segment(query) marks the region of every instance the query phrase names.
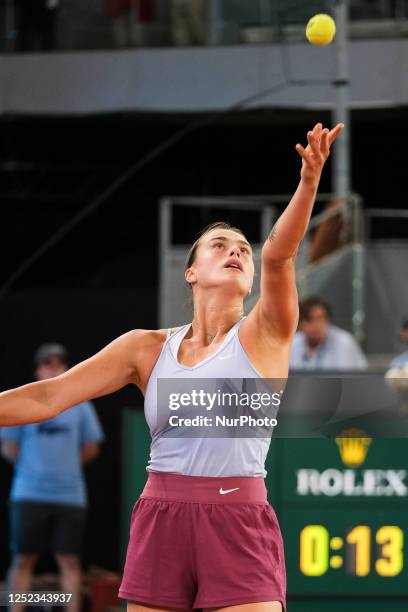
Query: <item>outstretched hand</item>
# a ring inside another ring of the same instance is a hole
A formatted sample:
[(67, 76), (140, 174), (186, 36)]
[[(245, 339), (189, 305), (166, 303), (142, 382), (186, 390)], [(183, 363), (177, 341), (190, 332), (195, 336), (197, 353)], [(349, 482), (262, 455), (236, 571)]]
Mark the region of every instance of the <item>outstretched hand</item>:
[(308, 132), (307, 136), (308, 144), (305, 149), (301, 144), (296, 144), (296, 150), (302, 158), (301, 179), (306, 183), (315, 187), (318, 185), (323, 167), (330, 153), (330, 147), (344, 128), (344, 124), (340, 123), (335, 126), (332, 130), (323, 127), (321, 123), (317, 123), (312, 130)]

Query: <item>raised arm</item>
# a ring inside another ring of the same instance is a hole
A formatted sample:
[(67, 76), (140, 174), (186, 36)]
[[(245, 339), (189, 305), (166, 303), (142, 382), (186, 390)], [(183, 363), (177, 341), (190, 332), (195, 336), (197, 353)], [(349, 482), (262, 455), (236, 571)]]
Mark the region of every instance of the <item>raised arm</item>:
[(306, 232), (311, 215), (322, 171), (330, 152), (330, 146), (343, 128), (343, 124), (339, 124), (330, 131), (319, 123), (307, 134), (308, 144), (305, 150), (299, 143), (295, 147), (302, 159), (301, 178), (297, 189), (288, 205), (277, 221), (263, 247), (262, 252), (260, 299), (252, 312), (254, 326), (280, 341), (290, 339), (296, 330), (298, 319), (298, 299), (295, 278), (295, 259), (300, 243)]
[(116, 339), (95, 355), (77, 365), (61, 375), (50, 379), (25, 385), (0, 394), (0, 426), (11, 426), (34, 423), (49, 419), (63, 411), (84, 401), (99, 397), (113, 392), (132, 382), (139, 384), (139, 376), (137, 358), (140, 349), (145, 342), (146, 332), (142, 330), (134, 330), (123, 335)]

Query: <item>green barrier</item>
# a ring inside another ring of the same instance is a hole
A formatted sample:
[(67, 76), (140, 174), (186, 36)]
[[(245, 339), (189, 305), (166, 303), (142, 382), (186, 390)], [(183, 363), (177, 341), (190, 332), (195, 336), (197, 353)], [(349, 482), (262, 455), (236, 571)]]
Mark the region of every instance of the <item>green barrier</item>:
[(146, 466), (148, 461), (150, 444), (150, 435), (148, 427), (146, 423), (143, 410), (127, 409), (122, 410), (122, 472), (121, 495), (122, 499), (121, 504), (121, 547), (120, 551), (121, 567), (123, 567), (126, 555), (126, 551), (129, 539), (130, 520), (133, 507), (140, 494), (142, 491), (147, 478)]

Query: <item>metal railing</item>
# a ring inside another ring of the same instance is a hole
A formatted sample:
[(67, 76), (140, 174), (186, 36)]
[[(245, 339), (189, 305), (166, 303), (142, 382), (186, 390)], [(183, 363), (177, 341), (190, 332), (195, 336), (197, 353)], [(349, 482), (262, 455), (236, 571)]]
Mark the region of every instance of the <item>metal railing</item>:
[[(383, 208), (373, 209), (369, 208), (364, 210), (363, 214), (364, 234), (365, 242), (368, 243), (372, 240), (373, 226), (373, 220), (378, 219), (408, 220), (408, 210), (397, 209), (387, 208)], [(406, 237), (408, 241), (408, 232)]]
[[(300, 265), (297, 270), (297, 281), (300, 300), (316, 294), (325, 299), (332, 305), (336, 320), (353, 334), (360, 343), (364, 341), (364, 318), (365, 272), (364, 223), (361, 197), (353, 193), (342, 205), (326, 210), (312, 218), (302, 245), (303, 253)], [(336, 226), (330, 225), (330, 221), (335, 222)], [(332, 202), (336, 201), (333, 195)]]
[[(261, 247), (276, 220), (278, 213), (291, 200), (292, 194), (226, 197), (171, 197), (163, 198), (160, 203), (159, 284), (160, 325), (164, 326), (177, 323), (185, 318), (189, 312), (186, 302), (187, 294), (184, 288), (184, 264), (189, 245), (178, 243), (175, 239), (175, 231), (177, 227), (177, 220), (174, 213), (177, 208), (203, 210), (214, 211), (197, 221), (196, 231), (219, 217), (222, 211), (250, 211), (257, 214), (259, 231), (258, 238), (254, 243), (254, 258), (257, 275), (251, 296), (246, 301), (246, 311), (250, 310), (259, 297), (259, 268)], [(347, 319), (345, 327), (355, 332), (358, 339), (362, 338), (362, 300), (363, 280), (362, 247), (360, 243), (362, 235), (360, 201), (357, 196), (352, 196), (341, 210), (323, 212), (314, 216), (308, 233), (309, 236), (326, 222), (341, 214), (345, 225), (353, 227), (350, 236), (353, 247), (352, 261), (353, 269), (345, 281), (348, 291), (353, 291), (354, 297), (346, 300), (352, 307), (352, 314), (342, 318)], [(307, 279), (316, 274), (316, 266), (318, 262), (310, 263), (300, 255), (299, 260), (298, 276), (304, 288), (307, 288)], [(316, 207), (321, 206), (334, 200), (333, 194), (319, 193), (316, 199)], [(353, 283), (352, 276), (361, 280)], [(230, 220), (228, 212), (225, 217)], [(190, 245), (192, 240), (186, 240)]]
[[(395, 209), (364, 209), (361, 197), (353, 193), (344, 204), (337, 203), (333, 194), (319, 193), (315, 207), (327, 206), (325, 211), (315, 214), (311, 220), (297, 257), (297, 283), (300, 300), (315, 294), (328, 301), (332, 308), (335, 323), (351, 332), (371, 353), (387, 352), (391, 354), (394, 348), (387, 340), (396, 336), (399, 319), (406, 310), (406, 296), (405, 285), (399, 277), (393, 280), (384, 276), (394, 276), (404, 267), (404, 258), (408, 250), (408, 230), (400, 232), (406, 237), (392, 246), (391, 256), (384, 258), (384, 248), (377, 239), (372, 241), (373, 222), (377, 219), (390, 219), (408, 221), (408, 211)], [(278, 213), (290, 200), (290, 194), (276, 195), (227, 197), (165, 198), (160, 203), (160, 242), (159, 246), (160, 278), (160, 320), (162, 326), (177, 324), (186, 320), (190, 313), (187, 303), (188, 295), (184, 289), (183, 274), (185, 258), (189, 246), (174, 239), (178, 221), (174, 216), (174, 209), (179, 208), (184, 216), (186, 208), (207, 210), (212, 209), (214, 218), (218, 219), (221, 211), (251, 211), (257, 214), (259, 232), (254, 249), (255, 266), (259, 274), (260, 254), (261, 246), (277, 217)], [(246, 301), (246, 312), (250, 310), (259, 298), (258, 275), (251, 295)], [(205, 216), (199, 221), (194, 222), (195, 230), (213, 220)], [(399, 270), (393, 271), (397, 262)], [(403, 223), (397, 223), (397, 231)], [(373, 280), (373, 268), (376, 276)]]
[(256, 224), (258, 228), (258, 239), (252, 244), (254, 255), (255, 267), (259, 269), (260, 251), (277, 217), (277, 210), (274, 205), (282, 201), (282, 196), (223, 196), (221, 197), (165, 197), (160, 200), (159, 231), (159, 320), (161, 327), (180, 324), (186, 321), (191, 314), (184, 276), (184, 267), (187, 253), (192, 241), (182, 244), (175, 239), (175, 229), (177, 225), (175, 214), (176, 209), (181, 207), (187, 214), (188, 209), (194, 211), (206, 211), (193, 230), (196, 239), (196, 232), (213, 221), (221, 219), (231, 221), (230, 214), (246, 212), (256, 215)]

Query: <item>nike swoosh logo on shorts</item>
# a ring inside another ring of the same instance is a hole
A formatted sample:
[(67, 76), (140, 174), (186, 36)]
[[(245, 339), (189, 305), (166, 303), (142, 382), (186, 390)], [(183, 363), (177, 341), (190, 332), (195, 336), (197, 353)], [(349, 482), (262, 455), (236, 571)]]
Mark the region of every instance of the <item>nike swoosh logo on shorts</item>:
[(219, 359), (222, 360), (227, 359), (232, 357), (232, 355), (227, 355), (225, 356), (220, 356)]
[(223, 490), (222, 486), (219, 490), (219, 492), (222, 496), (222, 494), (226, 494), (230, 493), (239, 489), (239, 487), (227, 490)]

